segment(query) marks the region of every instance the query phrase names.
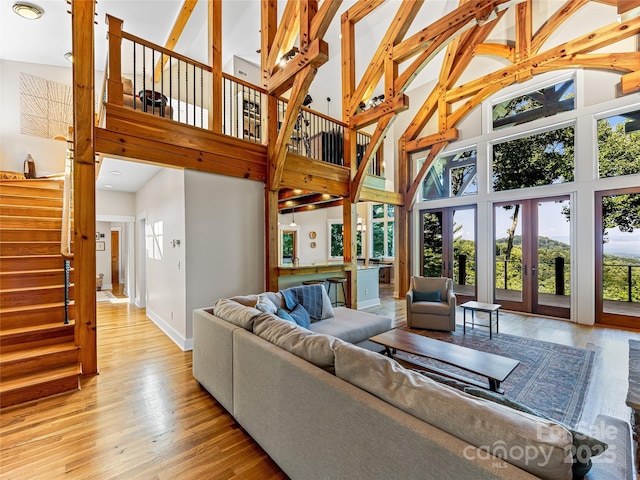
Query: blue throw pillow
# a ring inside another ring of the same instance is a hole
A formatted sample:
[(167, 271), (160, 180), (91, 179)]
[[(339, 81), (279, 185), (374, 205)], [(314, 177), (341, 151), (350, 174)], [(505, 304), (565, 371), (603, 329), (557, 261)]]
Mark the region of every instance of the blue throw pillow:
[(294, 308), (289, 314), (300, 327), (309, 328), (310, 324), (310, 317), (308, 313), (305, 309), (301, 304), (297, 304)]
[(278, 308), (276, 312), (276, 315), (281, 319), (295, 323), (296, 323), (295, 319), (286, 311), (280, 308)]
[(441, 300), (440, 293), (440, 289), (435, 291), (427, 291), (423, 292), (419, 291), (413, 291), (413, 301), (415, 302), (419, 301), (430, 302), (440, 302)]

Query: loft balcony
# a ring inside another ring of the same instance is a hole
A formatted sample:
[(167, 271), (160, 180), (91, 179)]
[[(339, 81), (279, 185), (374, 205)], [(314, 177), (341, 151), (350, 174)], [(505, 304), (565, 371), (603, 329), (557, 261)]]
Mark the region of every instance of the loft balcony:
[[(99, 109), (96, 133), (96, 151), (101, 154), (125, 157), (267, 182), (268, 160), (267, 139), (271, 120), (268, 115), (266, 90), (224, 73), (214, 79), (211, 67), (123, 31), (122, 20), (108, 16), (109, 57), (102, 90), (103, 102)], [(294, 189), (308, 191), (316, 202), (320, 193), (329, 205), (337, 205), (349, 192), (352, 170), (344, 156), (344, 123), (303, 106), (298, 113), (293, 131), (286, 146), (286, 157), (280, 188), (285, 192)], [(385, 190), (381, 148), (369, 164), (365, 185), (378, 190)], [(356, 169), (359, 165), (372, 137), (359, 130), (356, 134)], [(279, 97), (276, 102), (275, 128), (279, 130), (287, 110), (287, 100)]]

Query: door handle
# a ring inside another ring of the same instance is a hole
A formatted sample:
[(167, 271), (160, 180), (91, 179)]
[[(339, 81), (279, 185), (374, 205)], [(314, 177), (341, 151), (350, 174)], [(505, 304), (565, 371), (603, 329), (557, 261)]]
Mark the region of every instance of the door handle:
[(532, 266), (531, 268), (531, 272), (532, 276), (534, 276), (536, 271), (536, 267)]

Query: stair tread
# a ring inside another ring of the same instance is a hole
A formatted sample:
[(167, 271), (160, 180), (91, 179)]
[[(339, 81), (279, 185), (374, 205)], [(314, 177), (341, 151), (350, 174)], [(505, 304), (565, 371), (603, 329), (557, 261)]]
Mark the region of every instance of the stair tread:
[(0, 338), (4, 339), (5, 338), (18, 335), (34, 333), (39, 332), (45, 332), (55, 330), (61, 328), (71, 328), (72, 330), (75, 321), (70, 319), (69, 324), (62, 324), (58, 322), (45, 323), (37, 325), (29, 326), (23, 326), (7, 329), (3, 329), (0, 332)]
[[(4, 308), (0, 308), (0, 315), (2, 314), (16, 312), (35, 310), (42, 309), (46, 309), (58, 307), (64, 307), (64, 302), (49, 302), (51, 303), (46, 303), (31, 305), (19, 306)], [(74, 300), (70, 300), (70, 305), (74, 304)]]
[(71, 365), (47, 370), (22, 376), (18, 376), (8, 379), (4, 379), (0, 384), (0, 392), (5, 393), (20, 388), (25, 388), (61, 378), (77, 375), (81, 374), (80, 365), (78, 364)]
[(74, 341), (66, 341), (57, 343), (33, 347), (28, 347), (20, 350), (0, 352), (0, 364), (7, 364), (12, 362), (21, 361), (31, 358), (43, 356), (78, 349)]
[[(49, 290), (62, 288), (66, 287), (63, 282), (62, 284), (46, 285), (34, 287), (25, 287), (5, 289), (0, 289), (0, 293), (17, 292), (25, 291), (42, 290)], [(70, 286), (74, 286), (71, 283)]]
[[(16, 271), (0, 272), (0, 276), (26, 275), (35, 274), (51, 273), (52, 274), (64, 272), (64, 268), (58, 268), (54, 269), (50, 269), (26, 270)], [(72, 268), (70, 268), (70, 271), (75, 270)]]

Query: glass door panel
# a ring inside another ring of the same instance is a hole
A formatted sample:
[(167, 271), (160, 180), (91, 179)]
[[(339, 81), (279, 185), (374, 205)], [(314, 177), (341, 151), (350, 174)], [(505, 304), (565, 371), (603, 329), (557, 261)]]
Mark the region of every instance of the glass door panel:
[(453, 279), (455, 292), (459, 303), (476, 298), (476, 210), (474, 206), (421, 211), (421, 220), (423, 232), (421, 241), (422, 245), (422, 275), (433, 277), (445, 276)]
[(429, 277), (435, 277), (446, 276), (444, 270), (443, 245), (443, 211), (422, 212), (422, 253), (423, 259), (422, 272), (422, 276)]
[(640, 189), (632, 189), (618, 191), (600, 192), (596, 195), (596, 218), (598, 223), (596, 243), (597, 266), (596, 271), (597, 305), (596, 322), (638, 329), (640, 325)]
[(453, 272), (454, 290), (457, 295), (462, 295), (475, 298), (476, 294), (476, 220), (475, 209), (471, 208), (453, 210)]
[(537, 201), (535, 210), (537, 233), (536, 248), (533, 253), (536, 260), (532, 264), (532, 280), (536, 286), (534, 291), (532, 312), (568, 318), (571, 304), (570, 277), (571, 267), (570, 220), (571, 211), (569, 198), (549, 199)]
[(494, 244), (495, 260), (494, 283), (494, 296), (497, 303), (502, 303), (505, 308), (522, 310), (523, 296), (523, 265), (522, 222), (520, 218), (523, 206), (521, 202), (497, 205), (494, 210)]

